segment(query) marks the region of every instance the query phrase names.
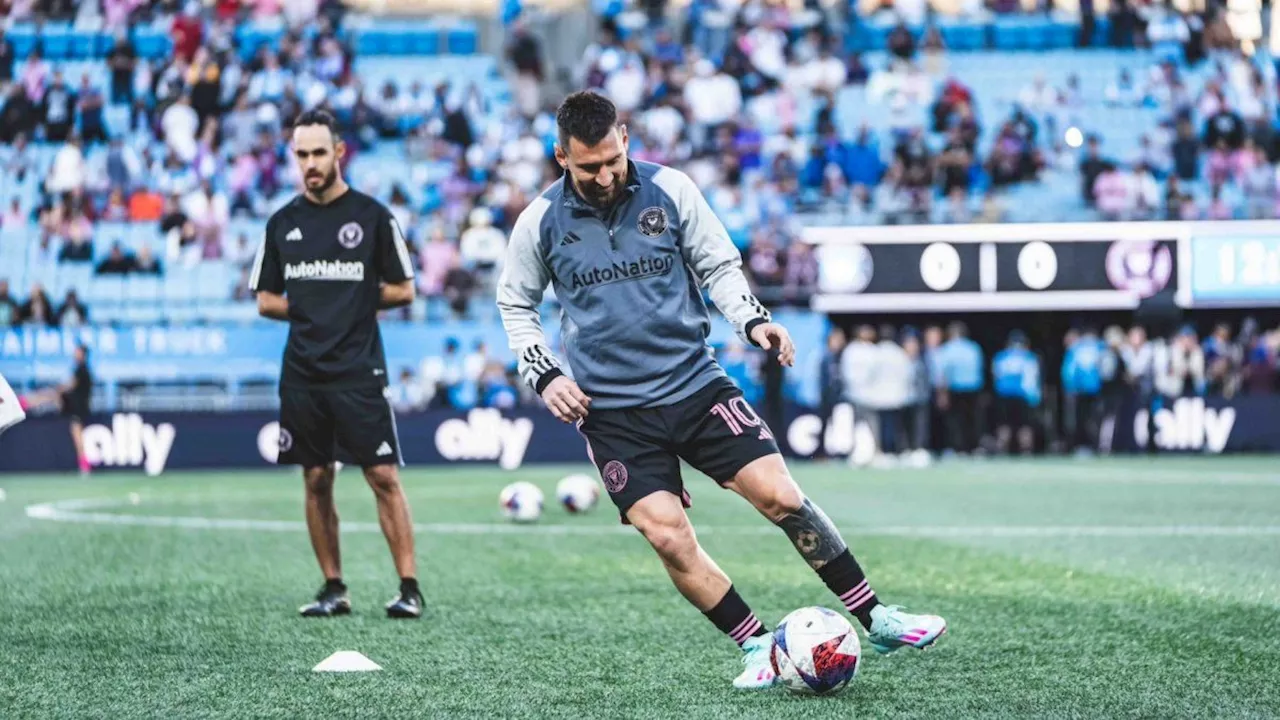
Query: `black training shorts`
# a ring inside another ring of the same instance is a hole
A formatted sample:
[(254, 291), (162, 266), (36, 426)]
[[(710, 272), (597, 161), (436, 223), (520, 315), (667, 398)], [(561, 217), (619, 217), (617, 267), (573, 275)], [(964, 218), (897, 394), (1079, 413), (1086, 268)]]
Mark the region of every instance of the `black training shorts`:
[(621, 409), (591, 409), (578, 426), (586, 440), (589, 456), (600, 472), (608, 493), (624, 518), (629, 507), (653, 492), (667, 491), (681, 497), (688, 508), (689, 497), (683, 486), (680, 463), (681, 458), (721, 485), (729, 481), (744, 467), (755, 460), (780, 451), (772, 432), (745, 399), (737, 386), (722, 376), (685, 399), (668, 406)]
[[(338, 390), (327, 390), (302, 387), (280, 386), (281, 407), (278, 463), (315, 467), (327, 465), (339, 458), (366, 467), (386, 464), (402, 464), (395, 419), (386, 388), (375, 386)], [(336, 454), (340, 448), (342, 456)]]
[(1008, 427), (1014, 430), (1030, 425), (1033, 417), (1032, 409), (1024, 398), (1013, 396), (995, 396), (994, 407), (997, 427)]

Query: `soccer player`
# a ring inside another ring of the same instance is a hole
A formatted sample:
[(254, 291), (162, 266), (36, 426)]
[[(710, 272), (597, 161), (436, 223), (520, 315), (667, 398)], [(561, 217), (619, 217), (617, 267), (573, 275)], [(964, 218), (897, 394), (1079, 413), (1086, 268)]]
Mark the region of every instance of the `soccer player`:
[(376, 498), (380, 522), (401, 581), (399, 594), (385, 608), (390, 618), (420, 618), (423, 602), (416, 578), (412, 520), (397, 472), (401, 459), (394, 414), (389, 401), (385, 357), (377, 321), (378, 310), (411, 304), (414, 296), (413, 269), (402, 233), (388, 209), (372, 198), (349, 187), (340, 173), (346, 146), (338, 138), (334, 117), (322, 110), (302, 113), (293, 127), (292, 148), (306, 189), (268, 219), (264, 241), (256, 256), (250, 279), (260, 315), (290, 323), (280, 383), (281, 404), (279, 462), (303, 466), (307, 526), (325, 583), (312, 603), (299, 609), (303, 616), (330, 616), (350, 613), (351, 605), (341, 574), (338, 521), (333, 498), (335, 444), (357, 461)]
[[(690, 500), (681, 480), (680, 459), (742, 496), (786, 534), (802, 556), (866, 629), (874, 647), (883, 654), (907, 645), (923, 649), (947, 629), (943, 619), (882, 605), (832, 521), (803, 493), (789, 474), (773, 435), (713, 358), (707, 343), (709, 316), (701, 294), (702, 286), (744, 339), (764, 349), (777, 351), (780, 363), (793, 365), (795, 352), (791, 337), (753, 296), (741, 269), (741, 257), (693, 181), (676, 169), (628, 160), (628, 134), (610, 100), (589, 91), (570, 95), (559, 108), (556, 158), (566, 174), (527, 207), (515, 225), (497, 295), (502, 318), (522, 374), (558, 419), (577, 423), (587, 442), (588, 451), (624, 521), (636, 527), (654, 548), (680, 593), (743, 648), (746, 668), (732, 683), (739, 688), (763, 688), (776, 682), (768, 655), (772, 639), (725, 574), (700, 547), (685, 511)], [(544, 335), (537, 311), (549, 283), (563, 307), (562, 335), (573, 379), (563, 372)]]
[(75, 367), (70, 381), (54, 388), (42, 389), (19, 398), (20, 407), (23, 411), (46, 406), (54, 406), (60, 409), (63, 416), (68, 418), (70, 432), (77, 458), (78, 467), (82, 476), (87, 476), (90, 472), (90, 465), (84, 451), (83, 434), (83, 425), (90, 412), (90, 402), (93, 384), (93, 378), (88, 366), (88, 349), (80, 344), (75, 351)]

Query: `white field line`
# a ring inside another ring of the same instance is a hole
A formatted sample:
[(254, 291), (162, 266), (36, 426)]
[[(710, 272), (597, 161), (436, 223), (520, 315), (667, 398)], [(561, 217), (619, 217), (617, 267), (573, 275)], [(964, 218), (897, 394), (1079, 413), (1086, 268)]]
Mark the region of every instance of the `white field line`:
[[(845, 532), (852, 536), (889, 536), (935, 538), (1173, 537), (1247, 537), (1280, 536), (1280, 525), (1233, 525), (1035, 526), (1000, 525), (966, 526), (904, 526), (852, 527)], [(269, 532), (305, 532), (307, 526), (301, 521), (173, 516), (133, 515), (100, 510), (125, 506), (127, 502), (112, 500), (69, 500), (30, 505), (25, 508), (26, 515), (31, 519), (68, 523), (177, 528), (193, 530), (223, 530)], [(435, 534), (610, 535), (634, 534), (634, 529), (620, 525), (577, 525), (493, 523), (426, 523), (414, 525), (415, 532)], [(748, 535), (771, 535), (778, 532), (775, 527), (763, 523), (753, 526), (707, 526), (697, 528), (699, 534)], [(381, 533), (377, 523), (345, 522), (341, 527), (345, 533)]]

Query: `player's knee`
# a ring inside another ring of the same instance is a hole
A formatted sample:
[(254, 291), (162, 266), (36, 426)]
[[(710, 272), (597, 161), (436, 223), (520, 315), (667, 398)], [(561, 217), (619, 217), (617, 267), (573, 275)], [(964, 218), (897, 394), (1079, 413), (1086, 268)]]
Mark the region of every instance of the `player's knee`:
[(331, 467), (323, 467), (306, 468), (304, 471), (304, 480), (307, 492), (313, 495), (330, 495), (332, 492), (335, 476)]
[(804, 508), (805, 499), (803, 494), (794, 482), (787, 477), (786, 481), (782, 481), (771, 484), (765, 491), (755, 498), (755, 504), (758, 510), (773, 522), (778, 523), (784, 518), (800, 512)]
[(686, 518), (653, 523), (641, 528), (641, 532), (660, 557), (667, 563), (677, 567), (683, 567), (691, 564), (692, 558), (696, 556), (698, 545), (692, 526)]
[(376, 495), (383, 496), (392, 495), (400, 491), (400, 486), (398, 475), (392, 465), (380, 465), (366, 468), (364, 472), (366, 480)]

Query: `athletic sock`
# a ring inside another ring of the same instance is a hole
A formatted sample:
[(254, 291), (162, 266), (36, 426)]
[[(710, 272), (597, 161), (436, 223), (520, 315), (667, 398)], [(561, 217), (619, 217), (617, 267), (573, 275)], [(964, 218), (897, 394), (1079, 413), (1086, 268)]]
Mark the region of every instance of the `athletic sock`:
[(421, 594), (419, 588), (418, 581), (412, 577), (402, 577), (401, 580), (400, 591), (401, 595), (416, 594)]
[(848, 611), (857, 618), (864, 628), (869, 630), (871, 625), (871, 611), (880, 604), (863, 571), (848, 549), (816, 571), (831, 591), (837, 595)]
[(342, 592), (346, 590), (347, 588), (340, 577), (338, 578), (326, 578), (325, 589), (327, 591), (333, 591)]
[(748, 639), (766, 634), (764, 626), (741, 598), (732, 585), (719, 603), (704, 614), (715, 626), (732, 639), (740, 646)]
[(91, 466), (86, 456), (80, 455), (77, 459), (78, 469), (82, 472), (88, 473), (91, 469)]

